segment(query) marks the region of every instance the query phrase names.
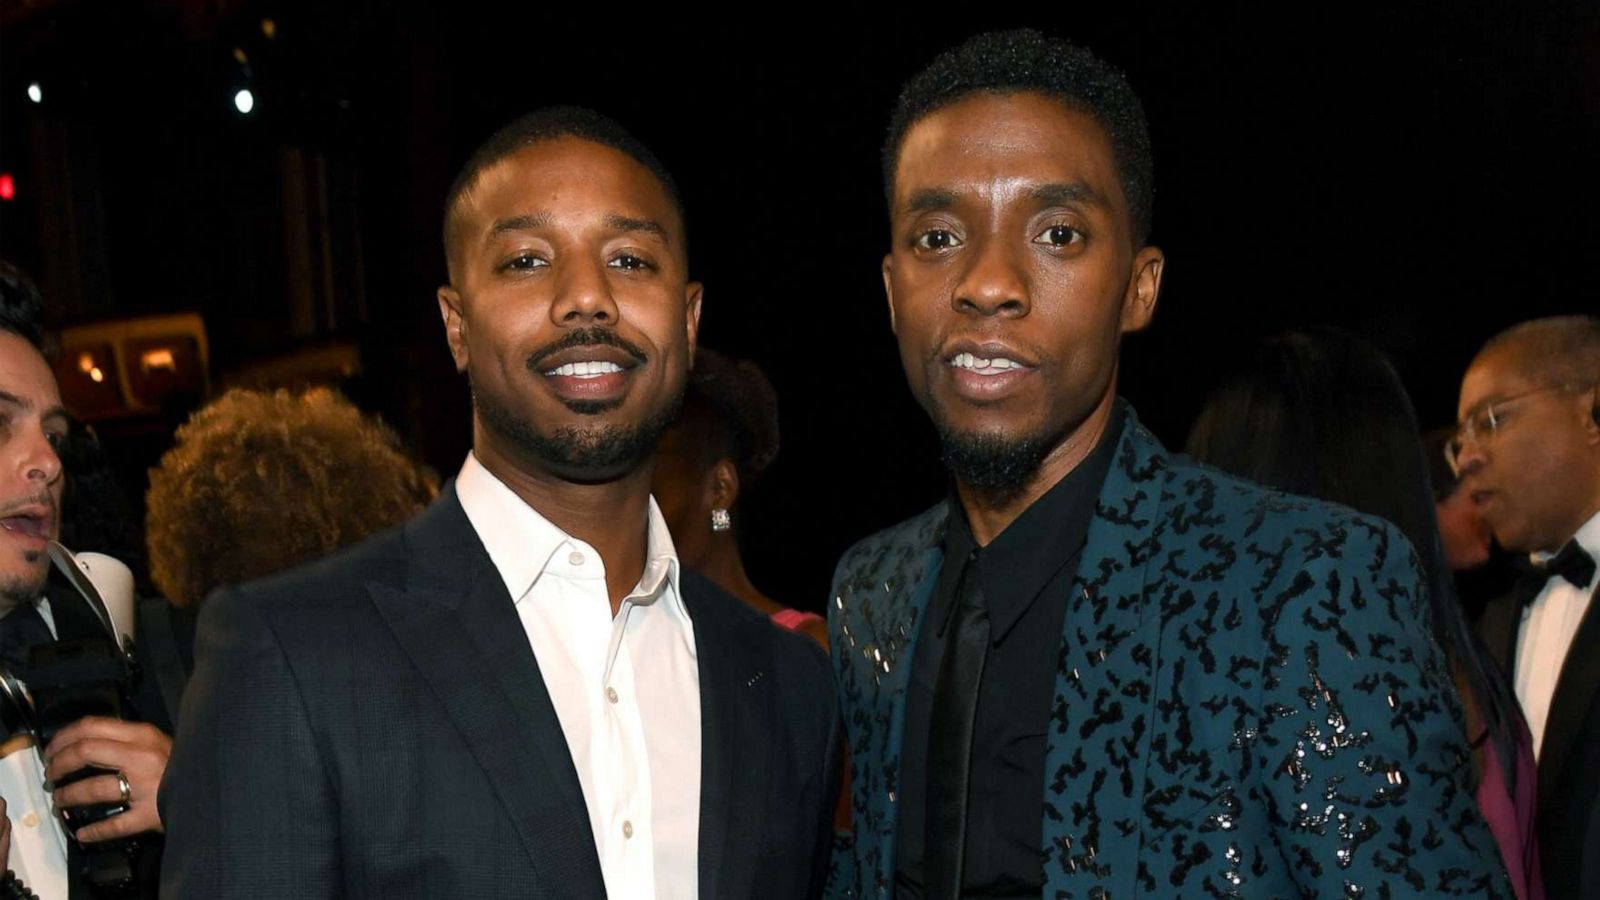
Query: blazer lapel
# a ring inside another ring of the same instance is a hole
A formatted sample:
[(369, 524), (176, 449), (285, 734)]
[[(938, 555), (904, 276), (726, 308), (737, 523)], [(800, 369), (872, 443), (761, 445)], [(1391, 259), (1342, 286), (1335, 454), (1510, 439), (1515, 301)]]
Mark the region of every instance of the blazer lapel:
[(706, 592), (716, 589), (686, 570), (681, 581), (684, 602), (693, 623), (700, 683), (701, 727), (701, 791), (698, 854), (699, 892), (701, 898), (744, 897), (751, 895), (756, 863), (747, 840), (765, 830), (764, 821), (775, 812), (766, 808), (768, 769), (765, 763), (774, 723), (772, 684), (764, 669), (770, 637), (767, 623), (758, 621), (759, 630), (737, 622), (707, 601)]
[(1478, 632), (1485, 646), (1508, 679), (1515, 677), (1515, 652), (1523, 608), (1512, 590), (1488, 601), (1479, 621)]
[(1088, 896), (1096, 886), (1115, 898), (1136, 894), (1137, 854), (1101, 853), (1101, 842), (1138, 845), (1148, 743), (1152, 732), (1153, 694), (1150, 685), (1159, 637), (1160, 615), (1147, 614), (1145, 592), (1149, 566), (1159, 546), (1157, 532), (1167, 468), (1166, 453), (1125, 405), (1125, 424), (1114, 462), (1098, 497), (1065, 620), (1045, 767), (1043, 839), (1047, 896)]
[(1596, 607), (1600, 597), (1600, 586), (1591, 592), (1587, 609), (1563, 662), (1548, 712), (1538, 760), (1538, 809), (1555, 809), (1558, 799), (1555, 793), (1567, 762), (1574, 750), (1577, 737), (1600, 689), (1600, 642), (1600, 611)]
[(368, 583), (369, 594), (399, 643), (431, 687), (497, 791), (546, 891), (569, 896), (604, 896), (604, 885), (582, 790), (560, 724), (513, 603), (449, 485), (435, 505), (407, 527), (408, 568), (405, 592), (377, 583)]

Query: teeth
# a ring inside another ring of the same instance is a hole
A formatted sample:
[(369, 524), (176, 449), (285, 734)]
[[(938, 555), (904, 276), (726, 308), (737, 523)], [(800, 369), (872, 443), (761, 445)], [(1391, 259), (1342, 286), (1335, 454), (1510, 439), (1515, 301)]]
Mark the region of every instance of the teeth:
[(964, 352), (956, 355), (951, 364), (956, 367), (965, 369), (982, 374), (996, 374), (1013, 369), (1023, 368), (1022, 364), (1004, 357), (986, 358), (977, 357), (973, 354)]
[(602, 361), (586, 361), (566, 364), (543, 373), (548, 376), (563, 376), (587, 378), (616, 373), (623, 371), (622, 367), (613, 363)]

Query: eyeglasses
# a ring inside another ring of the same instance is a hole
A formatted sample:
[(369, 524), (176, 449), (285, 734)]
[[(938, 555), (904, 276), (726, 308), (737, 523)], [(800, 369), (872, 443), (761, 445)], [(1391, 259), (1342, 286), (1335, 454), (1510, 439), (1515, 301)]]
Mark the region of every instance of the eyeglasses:
[(1504, 424), (1506, 410), (1524, 400), (1542, 394), (1557, 391), (1570, 391), (1587, 386), (1574, 384), (1561, 384), (1543, 387), (1510, 396), (1492, 399), (1481, 403), (1466, 415), (1444, 447), (1444, 456), (1452, 471), (1459, 477), (1461, 469), (1458, 457), (1468, 441), (1480, 446), (1497, 434)]

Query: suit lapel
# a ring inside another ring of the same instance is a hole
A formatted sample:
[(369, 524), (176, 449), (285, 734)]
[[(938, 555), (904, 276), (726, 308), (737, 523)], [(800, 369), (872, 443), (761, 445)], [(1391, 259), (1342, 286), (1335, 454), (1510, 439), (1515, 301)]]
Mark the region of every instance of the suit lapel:
[(1491, 600), (1487, 605), (1479, 621), (1478, 631), (1485, 645), (1509, 680), (1515, 677), (1515, 653), (1523, 606), (1518, 601), (1514, 591), (1509, 591)]
[(735, 619), (709, 601), (708, 592), (717, 590), (693, 573), (685, 572), (682, 579), (683, 599), (694, 627), (700, 684), (701, 726), (701, 793), (698, 852), (699, 894), (703, 898), (750, 896), (757, 862), (749, 847), (749, 837), (762, 831), (767, 818), (777, 812), (766, 808), (770, 735), (775, 727), (771, 676), (765, 670), (771, 636), (766, 622), (756, 621), (757, 629)]
[(1096, 505), (1064, 623), (1060, 661), (1049, 729), (1044, 792), (1043, 846), (1047, 897), (1088, 895), (1095, 886), (1114, 897), (1136, 894), (1137, 854), (1101, 850), (1102, 844), (1137, 847), (1154, 697), (1150, 685), (1159, 637), (1160, 615), (1146, 614), (1147, 569), (1159, 548), (1158, 525), (1167, 470), (1166, 453), (1127, 408), (1124, 430)]
[(1538, 762), (1538, 809), (1555, 809), (1558, 802), (1554, 792), (1561, 780), (1562, 771), (1575, 748), (1576, 739), (1600, 689), (1600, 625), (1600, 610), (1596, 609), (1600, 596), (1600, 586), (1591, 593), (1585, 614), (1566, 654), (1548, 712)]
[(405, 591), (369, 582), (369, 593), (397, 640), (432, 689), (499, 794), (545, 890), (573, 896), (604, 896), (604, 884), (581, 786), (558, 719), (512, 601), (464, 513), (451, 484), (437, 503), (406, 528), (408, 567)]

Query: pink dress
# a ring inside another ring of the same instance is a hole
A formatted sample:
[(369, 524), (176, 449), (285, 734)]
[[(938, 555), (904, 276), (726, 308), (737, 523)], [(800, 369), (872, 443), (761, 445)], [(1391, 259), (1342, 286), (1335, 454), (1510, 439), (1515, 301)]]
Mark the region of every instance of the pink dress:
[(785, 608), (769, 615), (772, 621), (781, 627), (791, 631), (798, 631), (809, 622), (823, 622), (822, 616), (811, 613), (789, 608)]

